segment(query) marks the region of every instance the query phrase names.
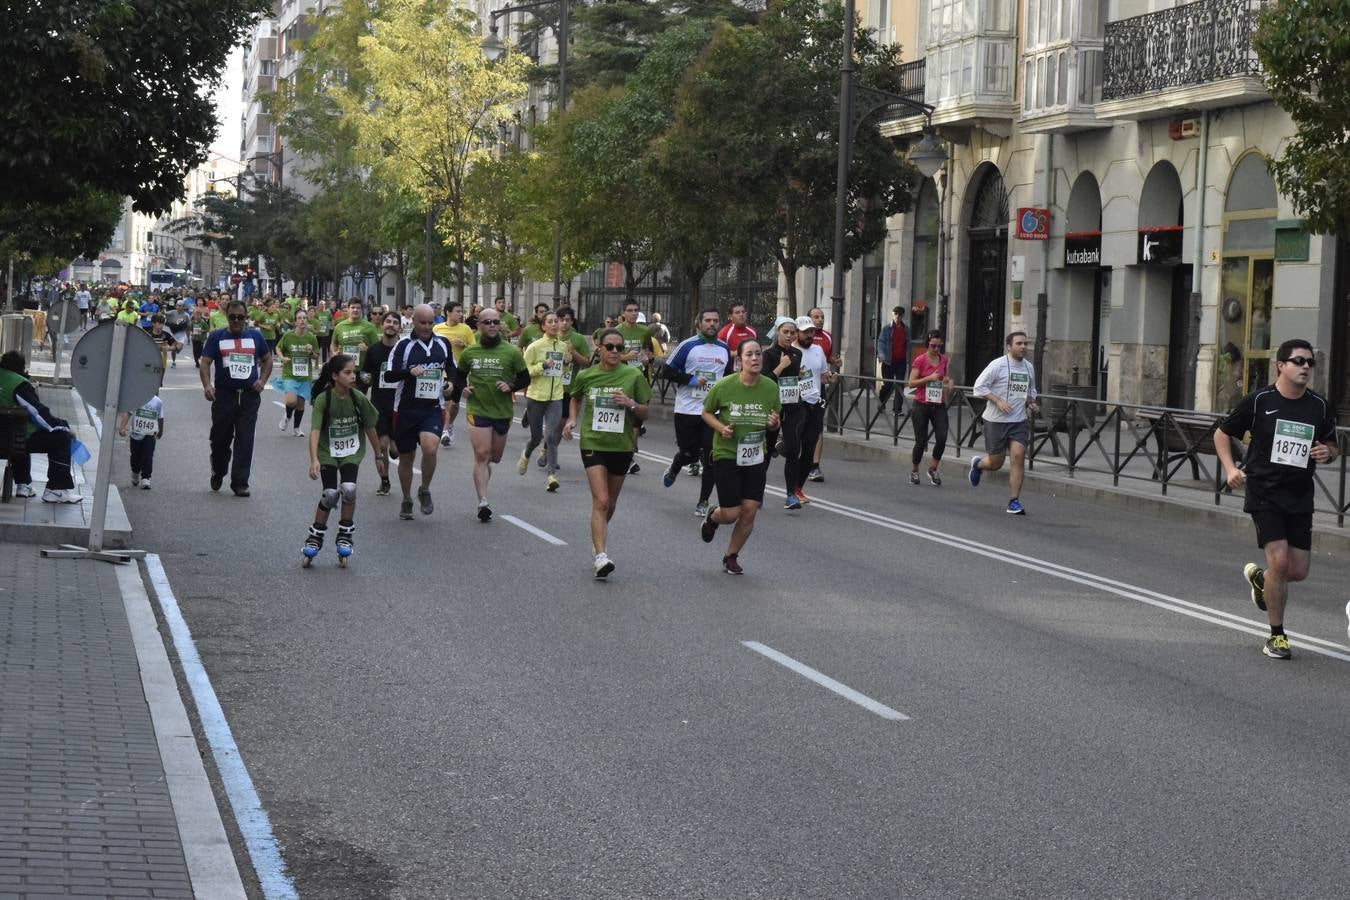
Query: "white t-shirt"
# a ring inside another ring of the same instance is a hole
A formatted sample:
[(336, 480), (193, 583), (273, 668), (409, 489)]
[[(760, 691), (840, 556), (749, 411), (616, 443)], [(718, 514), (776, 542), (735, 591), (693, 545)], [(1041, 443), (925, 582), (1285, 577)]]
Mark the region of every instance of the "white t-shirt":
[(1011, 405), (1011, 410), (1004, 414), (992, 401), (987, 404), (982, 416), (985, 422), (1013, 423), (1027, 420), (1026, 404), (1037, 397), (1033, 365), (1027, 360), (1014, 360), (1006, 354), (987, 365), (974, 384), (973, 393), (976, 397), (996, 397)]
[(824, 352), (820, 346), (814, 344), (809, 347), (801, 347), (799, 342), (798, 347), (802, 353), (801, 369), (798, 384), (800, 389), (802, 402), (813, 405), (821, 402), (821, 392), (823, 388), (823, 376), (828, 370), (828, 362)]
[[(139, 440), (148, 435), (158, 433), (158, 424), (164, 417), (162, 400), (157, 394), (136, 410), (131, 411), (128, 430), (131, 440)], [(137, 419), (142, 419), (147, 422), (152, 419), (156, 422), (154, 431), (142, 432), (141, 427), (149, 428), (147, 424), (138, 428)]]
[(87, 291), (76, 291), (75, 298), (77, 304), (77, 308), (83, 310), (88, 310), (92, 300), (92, 295)]

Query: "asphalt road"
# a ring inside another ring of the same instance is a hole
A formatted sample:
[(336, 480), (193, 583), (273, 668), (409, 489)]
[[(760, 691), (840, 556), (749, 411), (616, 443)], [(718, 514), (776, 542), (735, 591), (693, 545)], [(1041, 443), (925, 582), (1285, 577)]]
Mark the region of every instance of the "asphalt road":
[[(154, 491), (124, 491), (138, 545), (161, 556), (302, 897), (790, 898), (1344, 895), (1350, 712), (1342, 560), (1319, 553), (1290, 610), (1295, 660), (1275, 663), (1259, 653), (1262, 629), (1239, 572), (1257, 554), (1252, 534), (1029, 492), (1027, 518), (1005, 516), (1003, 485), (909, 486), (903, 472), (881, 463), (826, 458), (827, 482), (809, 491), (819, 502), (791, 514), (771, 495), (735, 578), (719, 571), (726, 528), (712, 547), (699, 542), (693, 478), (662, 489), (659, 463), (648, 457), (621, 497), (609, 551), (619, 567), (607, 584), (591, 579), (587, 491), (574, 442), (563, 448), (562, 490), (545, 494), (542, 470), (514, 471), (524, 435), (516, 426), (490, 492), (497, 519), (483, 526), (475, 518), (465, 426), (435, 475), (433, 516), (399, 522), (396, 496), (376, 498), (373, 464), (363, 466), (354, 562), (339, 570), (330, 545), (314, 570), (301, 570), (299, 549), (319, 490), (307, 477), (303, 441), (280, 433), (273, 392), (266, 393), (249, 500), (208, 491), (207, 408), (191, 368), (171, 370), (164, 394), (168, 436), (159, 447)], [(756, 641), (904, 716), (886, 718), (744, 644)], [(674, 449), (670, 424), (654, 420), (642, 450), (665, 457)], [(508, 513), (566, 543), (557, 546), (503, 519)]]

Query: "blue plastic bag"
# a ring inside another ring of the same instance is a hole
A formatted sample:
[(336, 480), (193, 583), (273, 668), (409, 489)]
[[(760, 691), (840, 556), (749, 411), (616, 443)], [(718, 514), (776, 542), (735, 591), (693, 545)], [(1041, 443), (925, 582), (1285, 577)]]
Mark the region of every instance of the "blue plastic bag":
[(91, 457), (90, 450), (80, 441), (72, 437), (71, 444), (71, 459), (73, 464), (78, 465), (82, 465), (88, 462)]

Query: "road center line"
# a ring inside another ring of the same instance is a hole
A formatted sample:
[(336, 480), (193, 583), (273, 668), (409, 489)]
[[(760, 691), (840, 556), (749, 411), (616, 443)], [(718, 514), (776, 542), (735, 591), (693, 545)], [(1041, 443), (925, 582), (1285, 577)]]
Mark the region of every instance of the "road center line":
[(548, 542), (557, 546), (566, 546), (566, 542), (547, 532), (539, 528), (512, 515), (501, 515), (502, 519)]
[(881, 717), (893, 721), (907, 721), (910, 717), (855, 690), (803, 663), (757, 641), (741, 641), (742, 645), (772, 660)]
[[(956, 535), (914, 525), (883, 515), (816, 497), (811, 497), (813, 507), (862, 522), (991, 559), (1003, 564), (1071, 582), (1243, 633), (1264, 637), (1270, 634), (1266, 625), (1231, 613), (1079, 569), (1046, 561), (1029, 561), (1013, 556), (1000, 548), (987, 545)], [(1350, 663), (1350, 646), (1293, 631), (1286, 631), (1291, 639), (1296, 639), (1303, 650)], [(781, 497), (786, 493), (780, 488), (768, 486), (765, 493)], [(671, 458), (638, 451), (652, 459), (669, 463)]]
[(289, 875), (266, 813), (243, 761), (224, 713), (168, 581), (167, 575), (157, 554), (151, 553), (145, 556), (146, 570), (171, 636), (222, 782), (264, 896), (269, 900), (296, 900), (298, 893)]

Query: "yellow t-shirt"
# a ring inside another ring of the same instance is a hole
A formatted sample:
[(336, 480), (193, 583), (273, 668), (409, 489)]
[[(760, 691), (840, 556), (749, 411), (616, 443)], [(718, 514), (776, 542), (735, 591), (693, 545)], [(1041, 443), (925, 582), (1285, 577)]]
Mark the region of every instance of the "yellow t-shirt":
[(453, 341), (457, 339), (463, 341), (464, 348), (472, 346), (476, 343), (475, 333), (469, 326), (461, 322), (458, 326), (445, 323), (441, 323), (434, 326), (433, 333), (444, 338), (451, 343), (452, 353), (457, 366), (460, 350), (454, 347)]

